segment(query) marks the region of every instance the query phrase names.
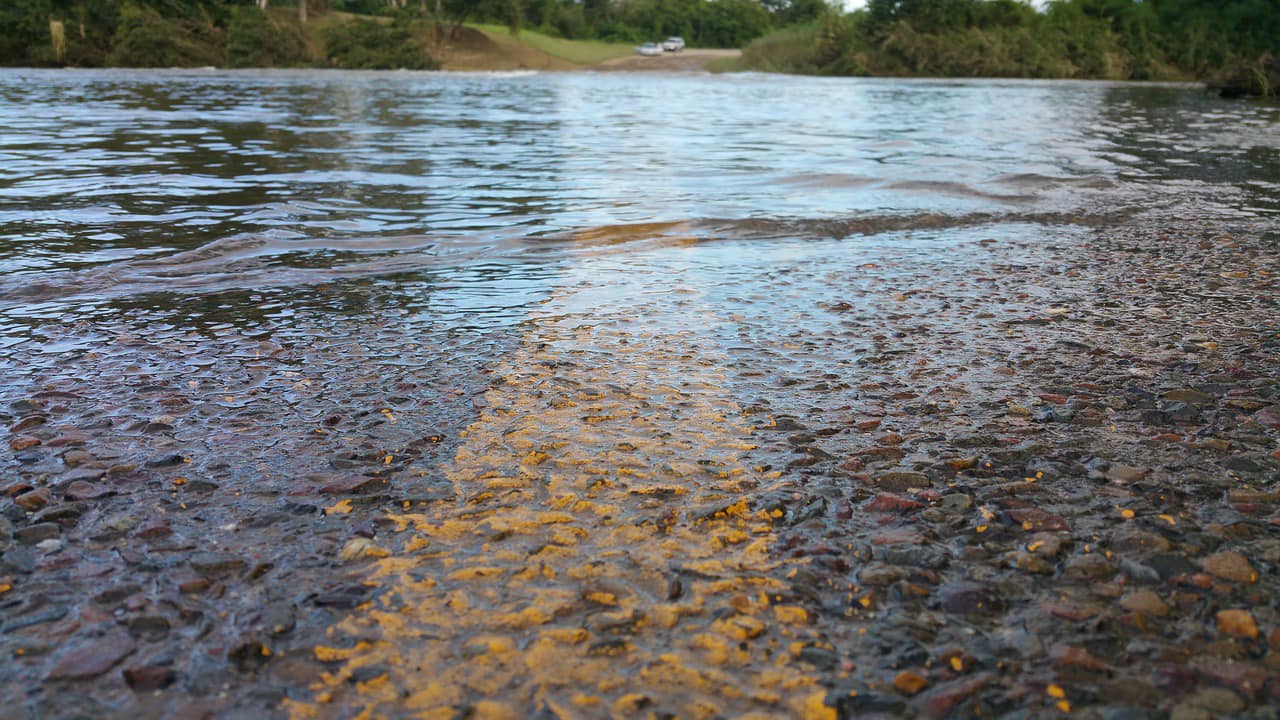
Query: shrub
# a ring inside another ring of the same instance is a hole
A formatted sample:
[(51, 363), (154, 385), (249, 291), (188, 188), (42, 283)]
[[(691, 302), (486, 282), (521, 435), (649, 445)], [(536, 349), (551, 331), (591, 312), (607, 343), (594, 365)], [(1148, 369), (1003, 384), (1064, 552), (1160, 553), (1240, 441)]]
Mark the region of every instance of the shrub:
[(421, 21), (401, 22), (386, 24), (371, 20), (356, 20), (352, 22), (328, 27), (323, 32), (328, 61), (332, 66), (353, 69), (434, 69), (439, 66), (428, 53), (422, 36), (429, 30)]
[(229, 67), (265, 67), (294, 66), (304, 63), (306, 59), (304, 42), (297, 29), (291, 26), (282, 26), (276, 23), (262, 10), (255, 6), (238, 6), (232, 9), (227, 32), (226, 61)]
[(112, 41), (112, 47), (106, 58), (109, 65), (135, 67), (184, 67), (216, 65), (222, 62), (220, 31), (210, 25), (190, 20), (168, 20), (160, 16), (155, 10), (126, 2), (121, 8), (119, 23)]

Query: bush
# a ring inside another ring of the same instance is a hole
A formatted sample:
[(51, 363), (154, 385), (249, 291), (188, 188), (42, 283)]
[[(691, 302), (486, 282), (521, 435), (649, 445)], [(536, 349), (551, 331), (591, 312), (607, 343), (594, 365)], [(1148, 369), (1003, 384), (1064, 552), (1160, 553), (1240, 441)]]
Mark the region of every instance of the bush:
[(304, 41), (296, 28), (277, 24), (262, 10), (255, 6), (237, 6), (232, 10), (227, 32), (226, 60), (228, 67), (266, 67), (295, 66), (305, 63), (306, 57)]
[(119, 22), (106, 59), (108, 65), (134, 67), (195, 67), (221, 64), (222, 59), (220, 31), (210, 25), (190, 20), (168, 20), (160, 16), (155, 10), (127, 3), (121, 7)]
[(329, 65), (350, 69), (434, 69), (439, 66), (428, 54), (423, 38), (430, 29), (421, 21), (397, 22), (386, 24), (371, 20), (356, 20), (349, 23), (329, 26), (322, 31)]

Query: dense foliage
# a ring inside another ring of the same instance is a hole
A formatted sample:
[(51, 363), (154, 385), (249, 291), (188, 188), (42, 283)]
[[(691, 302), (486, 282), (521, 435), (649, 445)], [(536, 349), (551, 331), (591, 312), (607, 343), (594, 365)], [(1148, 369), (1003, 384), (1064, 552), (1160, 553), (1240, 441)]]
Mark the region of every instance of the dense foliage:
[(1211, 77), (1235, 66), (1267, 67), (1266, 56), (1280, 54), (1280, 4), (1272, 0), (1051, 0), (1042, 11), (1014, 0), (869, 0), (866, 10), (846, 15), (828, 13), (817, 21), (755, 41), (745, 52), (745, 64), (751, 68), (788, 72), (842, 74), (1140, 79), (1179, 79)]
[[(783, 25), (814, 20), (831, 11), (823, 0), (8, 0), (0, 4), (0, 65), (151, 66), (183, 65), (282, 66), (313, 64), (367, 67), (429, 66), (431, 62), (416, 55), (426, 51), (417, 38), (425, 21), (441, 27), (471, 22), (501, 23), (513, 29), (530, 28), (567, 38), (641, 42), (680, 34), (693, 46), (738, 47)], [(391, 25), (346, 20), (350, 14), (395, 19)], [(314, 23), (332, 15), (345, 19), (341, 22)]]
[(866, 9), (845, 14), (828, 0), (8, 0), (0, 4), (0, 65), (208, 65), (252, 66), (431, 67), (430, 42), (445, 28), (469, 22), (501, 23), (516, 31), (527, 27), (565, 38), (641, 42), (680, 34), (691, 46), (746, 47), (745, 67), (772, 71), (841, 74), (1157, 79), (1207, 77), (1232, 70), (1258, 87), (1274, 90), (1272, 55), (1280, 57), (1280, 3), (1275, 0), (1051, 0), (1040, 10), (1021, 0), (868, 0)]

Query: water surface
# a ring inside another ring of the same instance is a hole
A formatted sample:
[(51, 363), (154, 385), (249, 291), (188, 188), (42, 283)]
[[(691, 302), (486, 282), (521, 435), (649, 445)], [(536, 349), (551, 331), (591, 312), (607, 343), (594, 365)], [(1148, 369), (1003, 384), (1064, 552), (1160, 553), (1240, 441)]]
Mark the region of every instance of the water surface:
[(1095, 224), (1134, 214), (1231, 219), (1280, 212), (1280, 108), (1220, 100), (1192, 87), (1069, 82), (852, 80), (749, 75), (465, 74), (286, 71), (7, 71), (0, 76), (0, 346), (40, 342), (39, 325), (151, 311), (186, 324), (265, 318), (308, 307), (347, 316), (375, 286), (404, 310), (461, 329), (515, 322), (556, 284), (557, 267), (584, 253), (621, 253), (688, 242), (721, 242), (725, 274), (763, 240), (802, 247), (814, 240), (845, 239), (852, 250), (868, 236), (956, 227)]

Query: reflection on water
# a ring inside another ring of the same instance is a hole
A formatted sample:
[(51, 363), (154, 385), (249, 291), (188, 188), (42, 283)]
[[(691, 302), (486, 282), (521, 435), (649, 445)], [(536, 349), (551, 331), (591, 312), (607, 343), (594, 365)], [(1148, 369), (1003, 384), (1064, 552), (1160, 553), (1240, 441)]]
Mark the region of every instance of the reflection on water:
[(314, 306), (346, 313), (373, 286), (445, 324), (464, 327), (522, 320), (528, 303), (546, 295), (568, 250), (634, 243), (728, 242), (729, 257), (752, 252), (750, 241), (844, 237), (923, 227), (1031, 221), (1057, 223), (1136, 212), (1225, 217), (1280, 212), (1280, 109), (1224, 101), (1184, 87), (1006, 81), (886, 81), (755, 76), (533, 75), (446, 75), (417, 73), (20, 71), (0, 75), (0, 344), (22, 343), (33, 324), (146, 309), (182, 322), (265, 316), (280, 308)]

